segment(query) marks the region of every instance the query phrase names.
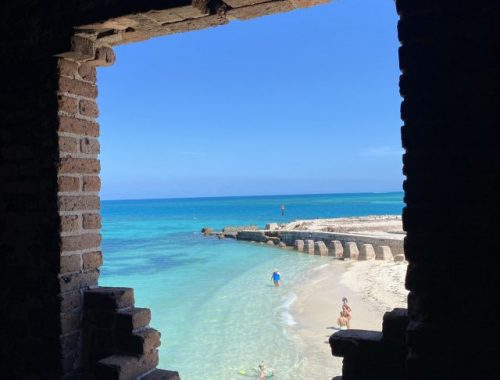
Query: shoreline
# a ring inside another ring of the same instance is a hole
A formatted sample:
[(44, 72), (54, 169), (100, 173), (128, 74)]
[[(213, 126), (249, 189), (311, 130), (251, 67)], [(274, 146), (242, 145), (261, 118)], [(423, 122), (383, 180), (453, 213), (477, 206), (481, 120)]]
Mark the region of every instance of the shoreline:
[(297, 350), (303, 357), (316, 379), (330, 380), (334, 376), (339, 376), (342, 372), (342, 358), (333, 357), (328, 342), (328, 338), (337, 331), (337, 320), (341, 307), (343, 297), (347, 297), (352, 310), (351, 328), (379, 331), (382, 329), (382, 317), (385, 312), (397, 307), (406, 307), (406, 300), (407, 292), (404, 287), (404, 280), (407, 264), (399, 262), (376, 262), (372, 261), (358, 262), (336, 261), (329, 264), (317, 267), (309, 272), (308, 280), (297, 286), (294, 291), (298, 297), (291, 307), (291, 314), (297, 324), (291, 327), (297, 343)]

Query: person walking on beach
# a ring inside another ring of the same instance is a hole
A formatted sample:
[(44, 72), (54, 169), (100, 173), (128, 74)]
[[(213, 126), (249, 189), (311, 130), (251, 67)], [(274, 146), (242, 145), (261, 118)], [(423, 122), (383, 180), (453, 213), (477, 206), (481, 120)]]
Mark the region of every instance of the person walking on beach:
[(280, 287), (281, 279), (281, 275), (279, 271), (275, 268), (271, 278), (273, 282), (275, 287)]
[(342, 311), (343, 315), (347, 320), (347, 328), (350, 328), (350, 323), (352, 316), (351, 312), (353, 312), (348, 304), (348, 301), (346, 297), (343, 297), (342, 300), (343, 304), (342, 305)]
[(349, 322), (343, 311), (340, 312), (340, 317), (338, 318), (337, 323), (339, 327), (340, 330), (347, 330)]

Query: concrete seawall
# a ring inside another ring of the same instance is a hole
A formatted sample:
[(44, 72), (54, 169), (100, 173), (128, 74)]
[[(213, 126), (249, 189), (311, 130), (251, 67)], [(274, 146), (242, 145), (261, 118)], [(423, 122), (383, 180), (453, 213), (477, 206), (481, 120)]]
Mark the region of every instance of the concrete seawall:
[(291, 249), (312, 255), (332, 256), (341, 259), (368, 260), (390, 260), (401, 261), (405, 260), (404, 253), (404, 240), (405, 234), (402, 229), (401, 217), (396, 215), (387, 215), (383, 216), (370, 216), (346, 218), (299, 220), (284, 224), (268, 223), (264, 229), (259, 229), (255, 226), (227, 227), (220, 232), (215, 232), (210, 228), (205, 228), (201, 231), (206, 235), (215, 235), (220, 238), (234, 238), (239, 240), (271, 245), (286, 249)]
[[(311, 254), (319, 254), (333, 256), (340, 258), (348, 258), (349, 254), (337, 254), (341, 245), (343, 248), (343, 252), (351, 252), (352, 250), (364, 252), (367, 250), (371, 252), (384, 252), (385, 254), (377, 255), (373, 254), (360, 256), (364, 259), (388, 259), (403, 255), (403, 235), (392, 238), (384, 237), (369, 236), (360, 234), (327, 232), (272, 230), (258, 230), (254, 231), (238, 231), (235, 237), (239, 240), (278, 245), (281, 241), (287, 247), (294, 248), (299, 251)], [(314, 248), (319, 242), (323, 243), (325, 247), (320, 250)]]

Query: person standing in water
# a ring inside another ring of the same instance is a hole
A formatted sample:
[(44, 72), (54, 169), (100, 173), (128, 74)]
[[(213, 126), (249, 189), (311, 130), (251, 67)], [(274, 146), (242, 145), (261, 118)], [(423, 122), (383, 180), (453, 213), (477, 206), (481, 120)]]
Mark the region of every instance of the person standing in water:
[(271, 278), (273, 282), (275, 287), (280, 287), (281, 279), (281, 275), (279, 271), (275, 268)]

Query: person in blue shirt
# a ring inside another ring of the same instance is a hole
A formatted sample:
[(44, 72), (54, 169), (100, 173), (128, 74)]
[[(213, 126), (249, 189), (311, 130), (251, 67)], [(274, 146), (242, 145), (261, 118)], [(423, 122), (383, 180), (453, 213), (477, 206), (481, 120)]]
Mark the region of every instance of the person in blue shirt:
[(275, 286), (276, 287), (280, 287), (281, 280), (281, 276), (280, 272), (276, 269), (275, 268), (271, 278)]

